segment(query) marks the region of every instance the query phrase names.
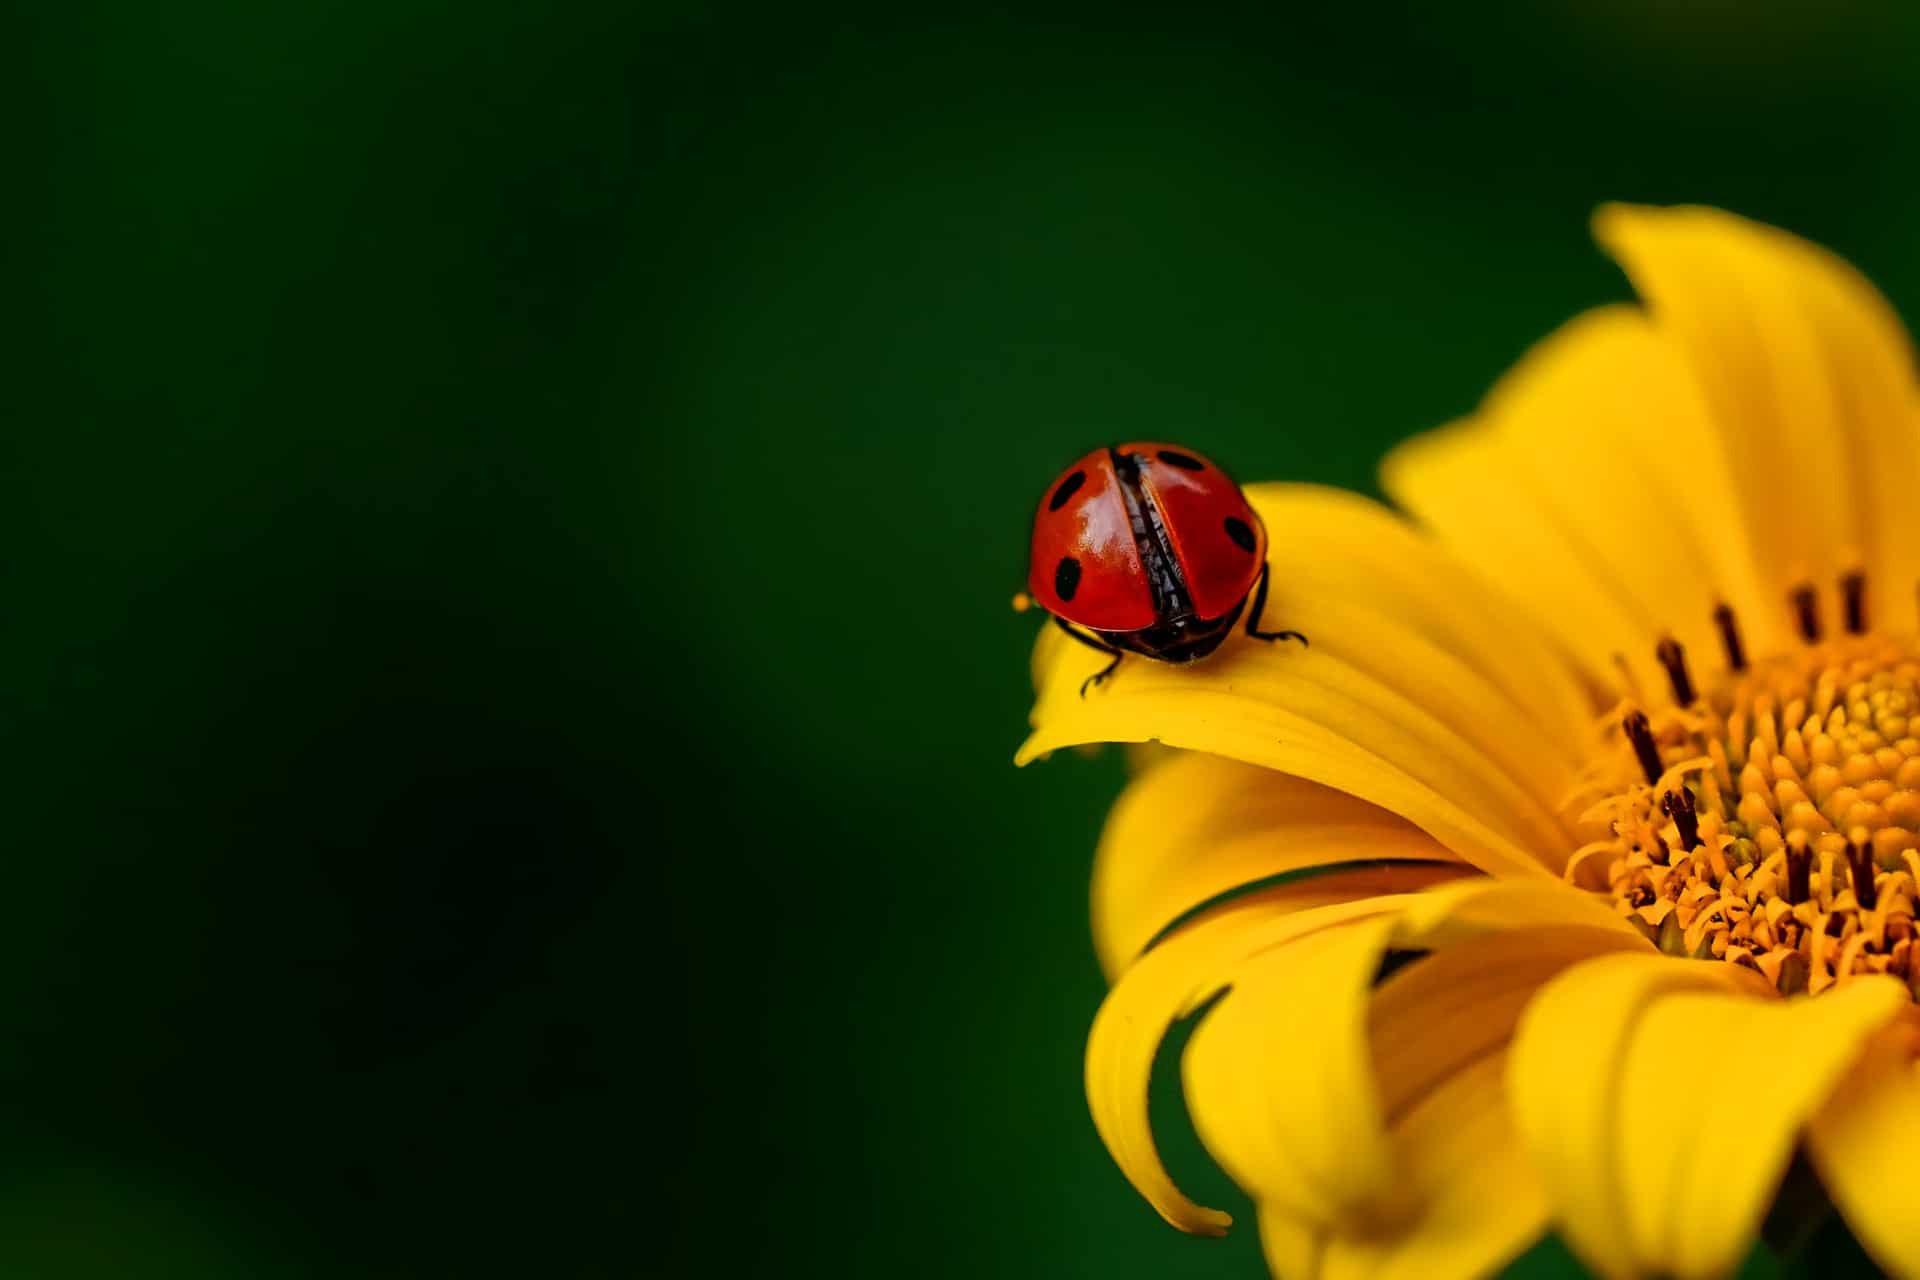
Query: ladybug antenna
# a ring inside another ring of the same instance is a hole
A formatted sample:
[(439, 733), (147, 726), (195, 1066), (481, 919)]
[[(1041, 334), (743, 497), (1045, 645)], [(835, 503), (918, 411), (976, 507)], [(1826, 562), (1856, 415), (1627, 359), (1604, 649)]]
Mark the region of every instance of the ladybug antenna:
[(1017, 613), (1025, 613), (1033, 607), (1033, 599), (1026, 591), (1020, 591), (1013, 596), (1011, 602), (1012, 609)]

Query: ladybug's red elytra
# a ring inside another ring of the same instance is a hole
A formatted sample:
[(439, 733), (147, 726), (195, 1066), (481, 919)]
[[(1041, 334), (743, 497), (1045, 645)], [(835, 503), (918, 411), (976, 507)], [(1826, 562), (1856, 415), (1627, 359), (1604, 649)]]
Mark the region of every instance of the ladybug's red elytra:
[(1203, 456), (1178, 445), (1136, 442), (1095, 449), (1069, 466), (1041, 498), (1034, 518), (1028, 586), (1033, 598), (1074, 639), (1112, 657), (1112, 662), (1082, 683), (1081, 693), (1112, 675), (1125, 651), (1176, 664), (1196, 661), (1212, 653), (1231, 630), (1253, 595), (1246, 633), (1259, 640), (1306, 639), (1297, 632), (1258, 629), (1268, 590), (1267, 539), (1263, 524), (1231, 477)]

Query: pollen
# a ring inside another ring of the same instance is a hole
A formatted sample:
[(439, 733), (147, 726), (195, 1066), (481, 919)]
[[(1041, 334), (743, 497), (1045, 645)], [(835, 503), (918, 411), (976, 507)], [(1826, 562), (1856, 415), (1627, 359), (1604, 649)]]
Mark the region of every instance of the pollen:
[(1920, 640), (1865, 633), (1858, 588), (1850, 580), (1842, 634), (1823, 636), (1811, 604), (1795, 599), (1803, 646), (1750, 664), (1730, 612), (1716, 613), (1724, 657), (1721, 674), (1698, 683), (1678, 643), (1663, 639), (1656, 650), (1675, 698), (1662, 710), (1625, 704), (1603, 720), (1599, 750), (1575, 808), (1590, 840), (1569, 859), (1566, 875), (1575, 884), (1610, 893), (1617, 909), (1667, 954), (1739, 964), (1757, 970), (1784, 993), (1816, 993), (1863, 973), (1893, 973), (1920, 994), (1920, 957), (1915, 954), (1915, 906), (1920, 875)]

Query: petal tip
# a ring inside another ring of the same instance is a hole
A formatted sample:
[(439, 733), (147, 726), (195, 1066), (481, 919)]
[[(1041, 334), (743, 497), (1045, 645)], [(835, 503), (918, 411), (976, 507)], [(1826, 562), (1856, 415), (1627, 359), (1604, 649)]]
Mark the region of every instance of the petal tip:
[(1623, 265), (1628, 262), (1635, 244), (1645, 233), (1683, 211), (1679, 208), (1610, 201), (1599, 205), (1590, 218), (1590, 233), (1597, 246), (1610, 258)]
[(1189, 1221), (1174, 1223), (1192, 1234), (1221, 1238), (1227, 1235), (1233, 1223), (1233, 1217), (1224, 1211), (1202, 1208)]
[(1648, 223), (1693, 215), (1705, 215), (1715, 218), (1733, 220), (1736, 216), (1709, 205), (1659, 205), (1622, 201), (1607, 201), (1596, 206), (1590, 218), (1590, 229), (1595, 239), (1604, 246), (1620, 236)]
[(1590, 233), (1595, 241), (1603, 246), (1608, 245), (1621, 224), (1634, 218), (1642, 207), (1617, 201), (1607, 201), (1596, 206), (1589, 218)]
[(1683, 230), (1712, 231), (1722, 234), (1737, 234), (1742, 228), (1753, 229), (1759, 226), (1743, 216), (1709, 205), (1691, 204), (1657, 205), (1610, 201), (1597, 206), (1590, 219), (1590, 231), (1596, 243), (1611, 257), (1625, 265), (1636, 242), (1646, 235), (1674, 234)]
[(1478, 424), (1473, 418), (1464, 418), (1411, 435), (1390, 448), (1381, 460), (1377, 469), (1378, 482), (1387, 496), (1404, 510), (1417, 505), (1412, 495), (1418, 492), (1420, 482), (1436, 457), (1444, 461), (1463, 445), (1473, 442)]

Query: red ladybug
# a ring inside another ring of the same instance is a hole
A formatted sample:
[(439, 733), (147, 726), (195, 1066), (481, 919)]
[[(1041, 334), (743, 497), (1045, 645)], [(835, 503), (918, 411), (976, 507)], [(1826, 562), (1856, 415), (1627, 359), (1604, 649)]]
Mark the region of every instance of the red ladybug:
[(1157, 443), (1131, 443), (1094, 450), (1070, 465), (1042, 497), (1034, 517), (1028, 582), (1031, 595), (1070, 636), (1114, 659), (1082, 685), (1081, 694), (1113, 673), (1125, 651), (1168, 662), (1194, 662), (1212, 653), (1231, 630), (1252, 595), (1246, 633), (1259, 640), (1306, 639), (1297, 632), (1259, 630), (1268, 588), (1265, 529), (1234, 481), (1217, 466), (1191, 450)]

